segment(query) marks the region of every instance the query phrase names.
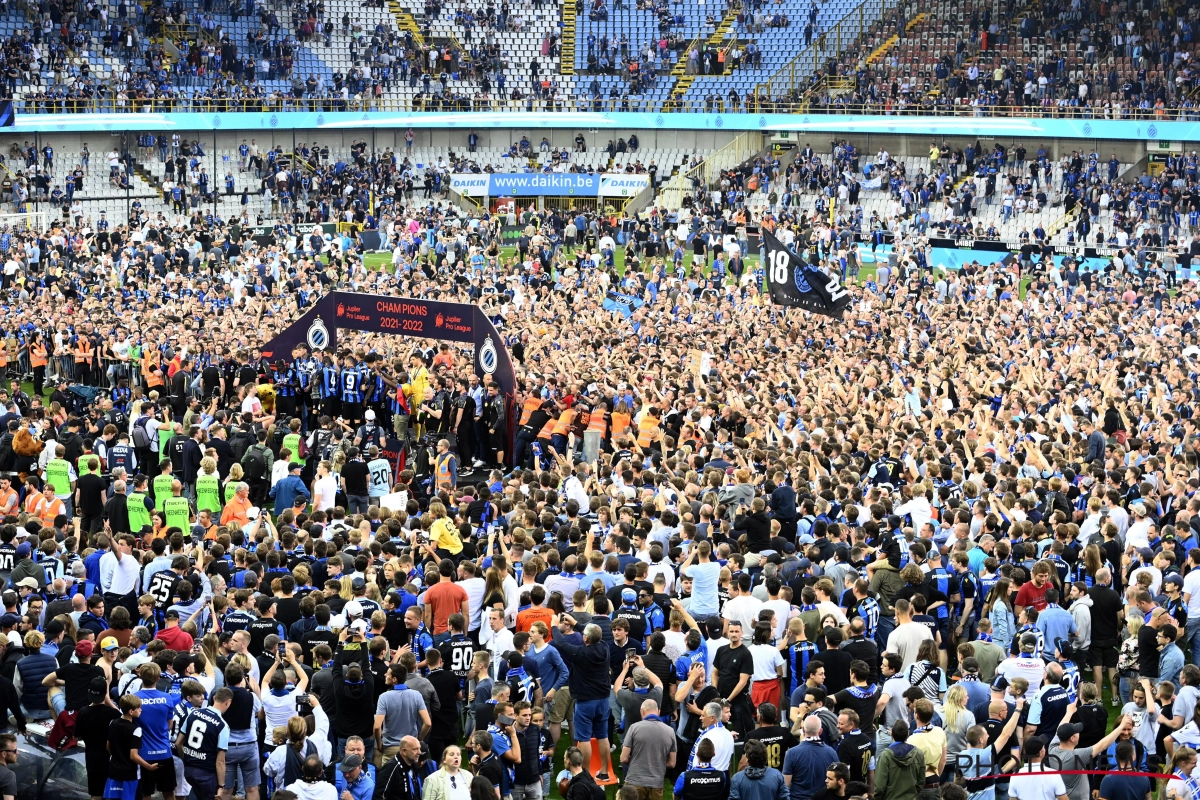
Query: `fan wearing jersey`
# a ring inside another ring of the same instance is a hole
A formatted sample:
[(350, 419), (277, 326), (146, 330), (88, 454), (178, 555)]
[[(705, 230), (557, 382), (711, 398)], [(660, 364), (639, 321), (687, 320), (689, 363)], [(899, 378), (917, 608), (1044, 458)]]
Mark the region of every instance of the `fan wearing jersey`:
[(393, 483), (391, 465), (388, 459), (381, 457), (380, 448), (373, 445), (367, 450), (369, 459), (367, 465), (369, 477), (368, 490), (368, 495), (370, 499), (370, 505), (377, 507), (380, 503), (380, 499), (391, 492)]
[[(226, 774), (225, 759), (229, 745), (230, 729), (222, 716), (230, 707), (233, 697), (233, 691), (225, 686), (213, 693), (212, 707), (191, 707), (177, 729), (175, 745), (182, 761), (186, 783), (190, 785), (197, 800), (215, 800), (219, 790), (223, 788)], [(198, 697), (203, 704), (203, 693), (190, 695), (187, 704), (181, 704), (180, 709), (197, 705), (193, 701)], [(185, 684), (185, 692), (194, 691), (193, 687)]]
[[(169, 695), (155, 688), (143, 688), (134, 694), (141, 700), (141, 714), (139, 718), (142, 730), (138, 751), (141, 758), (149, 767), (144, 767), (138, 790), (141, 798), (147, 797), (160, 790), (165, 797), (170, 796), (176, 789), (176, 779), (170, 739), (170, 728), (175, 702)], [(144, 687), (155, 687), (162, 674), (158, 665), (152, 662), (143, 666), (139, 671)]]
[[(142, 701), (137, 695), (128, 694), (121, 696), (119, 704), (122, 716), (111, 723), (109, 729), (108, 751), (110, 755), (107, 772), (108, 776), (103, 795), (106, 800), (139, 800), (139, 766), (146, 771), (146, 775), (153, 775), (159, 767), (159, 762), (151, 763), (141, 755), (143, 730), (140, 720)], [(174, 791), (174, 782), (167, 791)]]

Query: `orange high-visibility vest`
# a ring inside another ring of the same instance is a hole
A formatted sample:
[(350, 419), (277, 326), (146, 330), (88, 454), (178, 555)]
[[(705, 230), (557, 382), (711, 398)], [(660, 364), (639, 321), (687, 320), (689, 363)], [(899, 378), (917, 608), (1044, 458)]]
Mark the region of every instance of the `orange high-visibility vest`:
[(153, 372), (151, 368), (160, 365), (152, 361), (149, 351), (143, 356), (142, 367), (142, 373), (148, 388), (163, 386), (163, 380), (161, 372), (157, 373)]
[(557, 421), (553, 418), (550, 417), (539, 432), (537, 438), (549, 441), (554, 431)]
[(450, 452), (437, 457), (436, 466), (436, 484), (438, 489), (453, 489), (450, 467), (450, 462), (453, 456)]
[(39, 343), (32, 346), (30, 353), (30, 361), (33, 368), (46, 366), (48, 362), (47, 353), (47, 347), (43, 344)]
[(613, 412), (611, 418), (613, 435), (616, 436), (623, 434), (631, 426), (631, 416), (627, 413), (623, 413)]
[(541, 397), (531, 396), (524, 400), (522, 408), (522, 413), (518, 425), (522, 426), (527, 424), (533, 413), (539, 409), (542, 403)]
[(42, 514), (39, 517), (42, 523), (43, 527), (52, 527), (55, 517), (60, 514), (65, 514), (66, 509), (65, 504), (62, 500), (52, 496), (43, 506)]
[(91, 358), (91, 349), (89, 341), (85, 338), (81, 337), (77, 341), (74, 353), (74, 360), (76, 364), (84, 363), (86, 362), (90, 364)]
[(575, 412), (569, 409), (562, 413), (554, 425), (553, 430), (554, 434), (563, 436), (567, 436), (574, 422)]
[(592, 412), (586, 430), (598, 432), (602, 441), (604, 440), (607, 431), (606, 416), (604, 410), (597, 410)]
[(648, 448), (654, 439), (655, 435), (655, 429), (658, 427), (660, 420), (647, 414), (642, 417), (638, 428), (637, 443), (639, 447)]
[(10, 487), (7, 491), (0, 492), (0, 513), (8, 513), (9, 509), (14, 511), (19, 507), (19, 503), (13, 502), (18, 496), (17, 492)]
[(46, 502), (46, 498), (39, 492), (34, 491), (27, 495), (25, 503), (25, 510), (27, 514), (40, 518)]

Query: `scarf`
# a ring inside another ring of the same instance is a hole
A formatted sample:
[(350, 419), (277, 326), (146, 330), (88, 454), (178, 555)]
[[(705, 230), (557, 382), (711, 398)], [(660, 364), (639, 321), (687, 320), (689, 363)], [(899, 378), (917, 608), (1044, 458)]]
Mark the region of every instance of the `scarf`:
[(762, 779), (766, 772), (767, 767), (747, 767), (742, 770), (742, 772), (749, 780), (758, 780)]
[(714, 729), (723, 727), (722, 723), (718, 721), (702, 730), (697, 736), (690, 755), (689, 761), (696, 764), (697, 767), (701, 766), (696, 761), (696, 756), (700, 743), (706, 734)]
[(871, 684), (866, 687), (852, 686), (847, 689), (848, 692), (857, 699), (864, 699), (873, 696), (877, 690), (875, 684)]
[(1175, 778), (1182, 780), (1187, 787), (1190, 796), (1194, 798), (1200, 797), (1200, 782), (1193, 775), (1186, 775), (1180, 770), (1176, 770), (1173, 774)]
[(931, 724), (929, 725), (921, 726), (912, 731), (914, 735), (932, 730), (934, 726)]
[(961, 676), (961, 682), (978, 682), (979, 678), (978, 674), (970, 673), (966, 673)]
[(979, 632), (977, 640), (984, 642), (993, 642), (993, 635), (983, 632)]

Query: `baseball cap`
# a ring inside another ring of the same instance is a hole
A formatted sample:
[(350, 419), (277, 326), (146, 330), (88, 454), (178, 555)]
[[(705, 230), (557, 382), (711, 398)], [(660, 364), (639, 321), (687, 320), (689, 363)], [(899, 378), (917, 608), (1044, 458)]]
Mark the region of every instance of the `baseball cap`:
[(77, 643), (74, 650), (76, 656), (83, 659), (87, 659), (92, 656), (94, 649), (94, 642), (90, 640), (85, 640)]
[(622, 591), (622, 599), (627, 602), (632, 602), (636, 601), (637, 597), (635, 590), (631, 589), (626, 589)]
[(362, 758), (357, 755), (350, 754), (346, 756), (338, 767), (338, 770), (344, 773), (347, 773), (358, 767), (362, 766)]
[[(33, 589), (38, 589), (38, 584), (37, 580), (31, 577), (26, 577), (19, 580), (15, 586)], [(19, 547), (18, 552), (19, 554)]]
[(21, 622), (21, 617), (14, 613), (6, 613), (0, 617), (0, 628), (11, 628), (16, 626)]
[[(93, 679), (89, 685), (88, 692), (90, 699), (98, 700), (104, 697), (108, 691), (108, 686), (107, 679), (102, 676)], [(79, 648), (77, 644), (76, 652)], [(86, 643), (91, 644), (91, 642)]]
[(289, 462), (289, 471), (293, 471), (300, 470), (304, 467), (300, 462)]
[(1074, 735), (1079, 734), (1083, 729), (1083, 725), (1076, 723), (1067, 723), (1059, 726), (1057, 730), (1057, 736), (1060, 742), (1065, 741)]
[(368, 628), (367, 621), (360, 619), (358, 619), (353, 621), (350, 625), (350, 629), (353, 631), (366, 631)]
[(260, 511), (259, 507), (251, 507), (246, 510), (247, 519), (253, 520), (258, 518)]
[(173, 618), (177, 619), (180, 618), (180, 612), (176, 609), (170, 608), (165, 612), (164, 617), (168, 619)]
[(798, 567), (802, 570), (810, 568), (812, 564), (811, 560), (807, 558), (801, 558), (798, 563)]
[(1153, 560), (1154, 556), (1154, 552), (1151, 548), (1147, 547), (1139, 548), (1137, 552), (1142, 559), (1147, 562)]
[(356, 577), (352, 579), (352, 587), (357, 589), (358, 588), (365, 588), (366, 584), (364, 578), (360, 577)]
[(352, 600), (352, 601), (347, 602), (343, 609), (344, 613), (347, 618), (356, 617), (361, 617), (363, 614), (363, 606), (357, 601)]
[(372, 422), (376, 418), (374, 410), (368, 409), (365, 413), (365, 419)]
[(1005, 691), (1009, 684), (1007, 678), (1003, 676), (997, 676), (990, 687), (996, 691)]
[(1164, 576), (1163, 580), (1163, 584), (1170, 583), (1180, 586), (1182, 586), (1184, 582), (1182, 577), (1178, 573), (1174, 573)]
[(100, 646), (103, 651), (110, 651), (119, 649), (119, 644), (116, 638), (111, 636), (105, 638), (100, 642)]
[(28, 542), (24, 542), (16, 548), (15, 556), (19, 559), (30, 558), (32, 551), (32, 547)]

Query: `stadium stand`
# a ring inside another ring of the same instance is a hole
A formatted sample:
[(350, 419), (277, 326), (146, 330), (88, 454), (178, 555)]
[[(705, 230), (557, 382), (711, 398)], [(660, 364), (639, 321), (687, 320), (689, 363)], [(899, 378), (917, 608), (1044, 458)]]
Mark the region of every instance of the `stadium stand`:
[(542, 0), (516, 6), (485, 0), (456, 2), (321, 0), (258, 3), (254, 0), (157, 0), (145, 5), (93, 3), (75, 17), (46, 2), (13, 6), (0, 19), (5, 65), (3, 86), (24, 113), (104, 110), (415, 109), (453, 111), (514, 108), (533, 111), (588, 109), (828, 112), (1193, 118), (1197, 113), (1194, 8), (1165, 14), (1139, 0), (1022, 2), (849, 0), (732, 0), (714, 5), (685, 4), (674, 0)]

